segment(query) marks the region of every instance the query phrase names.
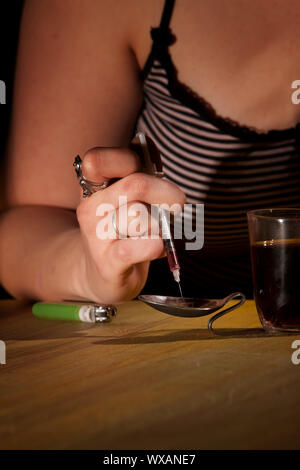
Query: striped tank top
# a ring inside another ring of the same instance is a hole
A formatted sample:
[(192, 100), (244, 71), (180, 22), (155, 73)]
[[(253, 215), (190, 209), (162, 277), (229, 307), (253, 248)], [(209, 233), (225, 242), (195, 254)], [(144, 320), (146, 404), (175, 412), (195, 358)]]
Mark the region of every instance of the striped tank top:
[[(181, 187), (187, 197), (187, 203), (204, 203), (204, 247), (197, 252), (183, 250), (183, 244), (177, 243), (178, 253), (182, 268), (182, 282), (185, 296), (219, 297), (238, 290), (244, 292), (250, 299), (252, 295), (251, 266), (246, 212), (253, 209), (279, 207), (300, 207), (300, 161), (299, 156), (300, 122), (296, 127), (284, 130), (272, 130), (266, 133), (260, 133), (229, 120), (220, 118), (206, 102), (177, 80), (177, 73), (168, 51), (169, 46), (174, 38), (169, 26), (175, 0), (166, 0), (160, 26), (151, 30), (153, 45), (143, 71), (144, 103), (137, 121), (136, 130), (144, 132), (153, 139), (161, 153), (166, 178)], [(178, 295), (177, 288), (168, 269), (166, 260), (152, 261), (148, 280), (143, 292), (159, 294)]]

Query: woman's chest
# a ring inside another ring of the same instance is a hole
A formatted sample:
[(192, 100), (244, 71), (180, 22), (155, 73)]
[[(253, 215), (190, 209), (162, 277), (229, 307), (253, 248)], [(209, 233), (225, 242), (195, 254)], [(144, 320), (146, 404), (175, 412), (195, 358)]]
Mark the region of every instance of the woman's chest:
[[(169, 48), (169, 52), (178, 74), (178, 80), (208, 102), (219, 116), (232, 119), (241, 125), (255, 128), (260, 131), (293, 127), (300, 119), (300, 105), (292, 103), (292, 83), (300, 77), (300, 39), (298, 18), (300, 13), (300, 4), (292, 0), (284, 2), (276, 2), (272, 0), (259, 1), (241, 0), (198, 2), (177, 0), (170, 25), (172, 31), (176, 37), (176, 41)], [(140, 48), (137, 52), (137, 57), (143, 64), (143, 46), (141, 37)]]

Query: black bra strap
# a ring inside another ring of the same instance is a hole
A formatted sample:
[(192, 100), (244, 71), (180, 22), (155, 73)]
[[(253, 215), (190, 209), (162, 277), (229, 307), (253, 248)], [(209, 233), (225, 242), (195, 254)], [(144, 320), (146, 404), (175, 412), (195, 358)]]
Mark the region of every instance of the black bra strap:
[(175, 0), (165, 0), (164, 8), (163, 11), (159, 28), (160, 28), (161, 31), (165, 31), (169, 28), (169, 24), (171, 19), (174, 6), (175, 2)]
[(144, 81), (148, 73), (153, 62), (154, 58), (165, 52), (168, 46), (174, 42), (175, 38), (170, 29), (169, 26), (175, 2), (175, 0), (165, 0), (165, 2), (159, 27), (151, 27), (151, 35), (153, 42), (151, 51), (149, 55), (141, 73), (141, 77)]
[(174, 42), (174, 36), (169, 28), (169, 24), (171, 19), (174, 6), (176, 0), (165, 0), (165, 2), (160, 24), (159, 27), (151, 28), (151, 35), (153, 42), (154, 50), (160, 50), (164, 49)]

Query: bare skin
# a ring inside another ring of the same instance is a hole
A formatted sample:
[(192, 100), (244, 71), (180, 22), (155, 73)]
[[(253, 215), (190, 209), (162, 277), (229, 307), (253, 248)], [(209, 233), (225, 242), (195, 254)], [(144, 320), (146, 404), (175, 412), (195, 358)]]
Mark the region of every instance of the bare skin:
[[(138, 74), (146, 60), (151, 46), (150, 27), (159, 24), (164, 1), (110, 0), (27, 0), (24, 13), (16, 78), (13, 116), (7, 155), (7, 177), (11, 182), (6, 197), (9, 208), (1, 217), (0, 234), (0, 280), (15, 297), (60, 300), (66, 298), (89, 299), (102, 302), (116, 302), (134, 297), (142, 288), (146, 280), (150, 260), (161, 256), (163, 248), (161, 240), (121, 240), (104, 243), (95, 237), (96, 222), (95, 209), (100, 202), (109, 202), (125, 192), (130, 200), (151, 203), (166, 202), (184, 204), (184, 194), (171, 183), (157, 180), (139, 173), (139, 163), (136, 155), (127, 149), (142, 100), (142, 85)], [(299, 108), (291, 103), (291, 83), (300, 76), (298, 53), (300, 46), (297, 18), (300, 7), (296, 1), (254, 0), (209, 1), (177, 0), (170, 25), (178, 40), (169, 50), (179, 73), (178, 78), (213, 105), (218, 114), (263, 132), (273, 128), (281, 129), (296, 125), (299, 118)], [(84, 157), (84, 173), (91, 179), (100, 181), (113, 177), (122, 178), (108, 189), (82, 201), (72, 167), (74, 156), (78, 153)], [(119, 147), (110, 150), (102, 147)]]

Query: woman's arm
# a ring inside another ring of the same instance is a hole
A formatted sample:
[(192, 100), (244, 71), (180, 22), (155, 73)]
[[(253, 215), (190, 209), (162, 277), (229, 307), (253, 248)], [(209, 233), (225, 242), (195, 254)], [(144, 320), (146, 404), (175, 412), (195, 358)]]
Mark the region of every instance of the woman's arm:
[(84, 287), (84, 269), (82, 244), (75, 211), (66, 209), (75, 209), (79, 201), (79, 190), (72, 166), (74, 156), (96, 145), (122, 145), (127, 144), (132, 131), (133, 124), (141, 102), (141, 93), (136, 62), (127, 40), (127, 18), (119, 14), (120, 2), (84, 0), (28, 0), (25, 6), (22, 23), (15, 86), (14, 109), (7, 155), (7, 202), (12, 208), (2, 216), (1, 231), (1, 279), (5, 286), (17, 297), (60, 298), (78, 295), (88, 295)]
[[(129, 7), (132, 2), (101, 0), (29, 0), (26, 4), (22, 24), (16, 78), (12, 124), (7, 152), (7, 202), (10, 208), (1, 216), (0, 233), (0, 278), (6, 288), (16, 297), (55, 300), (70, 298), (88, 298), (95, 301), (112, 302), (130, 298), (137, 294), (146, 280), (150, 260), (159, 256), (163, 249), (161, 240), (122, 240), (105, 242), (96, 238), (96, 209), (99, 203), (116, 201), (120, 194), (126, 194), (131, 201), (183, 203), (184, 195), (170, 183), (137, 174), (139, 166), (136, 156), (131, 151), (95, 149), (87, 153), (85, 161), (88, 170), (98, 177), (124, 177), (118, 183), (80, 203), (79, 189), (72, 165), (75, 155), (95, 146), (127, 146), (129, 142), (142, 100), (142, 95), (137, 64), (129, 42), (132, 14)], [(76, 206), (80, 229), (75, 212)]]
[(19, 206), (4, 214), (2, 223), (1, 260), (1, 278), (7, 289), (18, 297), (64, 297), (80, 293), (80, 279), (84, 282), (81, 241), (75, 212), (66, 209), (75, 209), (79, 202), (79, 188), (72, 166), (74, 156), (96, 145), (126, 145), (132, 132), (135, 119), (141, 103), (141, 90), (135, 58), (128, 42), (128, 18), (119, 12), (123, 1), (65, 0), (28, 0), (25, 6), (22, 22), (15, 85), (13, 116), (7, 153), (6, 198), (10, 207)]
[(60, 300), (68, 298), (88, 298), (87, 286), (85, 281), (84, 262), (81, 239), (75, 212), (70, 210), (54, 207), (38, 205), (34, 206), (19, 206), (6, 211), (0, 218), (0, 280), (13, 295), (19, 298), (45, 299)]
[(15, 85), (13, 113), (9, 143), (7, 150), (8, 178), (11, 183), (6, 197), (10, 205), (42, 204), (65, 208), (75, 209), (79, 201), (78, 185), (71, 164), (76, 154), (82, 154), (93, 146), (124, 146), (128, 144), (142, 100), (141, 86), (137, 64), (129, 43), (130, 19), (126, 17), (123, 0), (62, 0), (27, 0), (22, 20)]

